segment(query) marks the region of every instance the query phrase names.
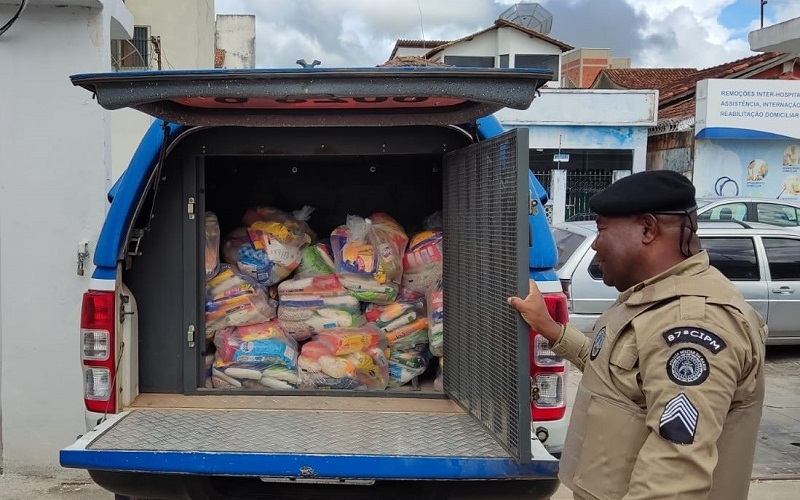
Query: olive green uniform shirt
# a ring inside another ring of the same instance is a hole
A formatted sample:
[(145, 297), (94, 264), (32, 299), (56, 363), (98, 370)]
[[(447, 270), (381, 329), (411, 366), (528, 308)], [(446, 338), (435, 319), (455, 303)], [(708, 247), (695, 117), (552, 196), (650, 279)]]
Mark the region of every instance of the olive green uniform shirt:
[(596, 321), (594, 341), (568, 325), (552, 350), (573, 363), (583, 372), (566, 438), (559, 477), (580, 498), (606, 500), (707, 499), (747, 499), (756, 440), (764, 396), (764, 359), (767, 330), (762, 318), (744, 300), (740, 292), (717, 269), (710, 267), (707, 254), (703, 251), (659, 275), (645, 281), (620, 294), (617, 302)]

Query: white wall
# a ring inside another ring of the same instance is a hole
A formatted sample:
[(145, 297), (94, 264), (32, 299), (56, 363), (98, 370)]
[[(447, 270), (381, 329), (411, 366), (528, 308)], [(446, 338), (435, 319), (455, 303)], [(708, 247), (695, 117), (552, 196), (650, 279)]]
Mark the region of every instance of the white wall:
[(216, 19), (216, 41), (215, 45), (217, 49), (223, 49), (225, 53), (223, 68), (230, 69), (255, 68), (255, 15), (218, 15)]
[[(0, 55), (4, 77), (0, 79), (0, 346), (0, 410), (2, 414), (2, 467), (7, 472), (71, 475), (58, 467), (58, 450), (74, 441), (75, 437), (85, 431), (79, 347), (79, 318), (82, 293), (88, 288), (93, 267), (90, 262), (83, 277), (76, 276), (77, 246), (82, 239), (95, 243), (105, 209), (106, 178), (110, 167), (108, 114), (92, 100), (90, 93), (69, 83), (69, 74), (109, 70), (111, 15), (113, 11), (128, 31), (133, 26), (121, 0), (71, 2), (64, 0), (44, 6), (35, 0), (0, 41)], [(0, 19), (8, 19), (17, 6), (0, 2)], [(95, 4), (107, 9), (85, 7)]]
[(560, 147), (564, 149), (620, 149), (633, 151), (633, 172), (646, 170), (647, 136), (648, 127), (656, 125), (657, 101), (657, 90), (648, 90), (544, 89), (527, 110), (503, 109), (495, 114), (505, 128), (523, 127), (529, 129), (529, 143), (531, 148), (554, 149)]
[[(160, 36), (162, 55), (161, 60), (162, 70), (203, 68), (209, 69), (214, 67), (215, 10), (213, 0), (183, 0), (179, 1), (149, 0), (126, 0), (125, 4), (133, 16), (135, 26), (150, 26), (150, 36)], [(134, 110), (114, 111), (113, 118), (112, 180), (116, 180), (127, 167), (140, 140), (152, 121), (151, 117)], [(158, 69), (154, 59), (151, 69)]]

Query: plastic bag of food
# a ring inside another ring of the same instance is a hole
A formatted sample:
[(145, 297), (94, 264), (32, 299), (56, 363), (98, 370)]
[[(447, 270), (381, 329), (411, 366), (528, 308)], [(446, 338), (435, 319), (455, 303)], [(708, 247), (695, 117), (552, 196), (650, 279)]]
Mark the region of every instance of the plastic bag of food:
[(388, 387), (392, 388), (401, 386), (408, 383), (426, 371), (432, 356), (426, 344), (421, 344), (411, 349), (400, 350), (389, 347), (390, 354), (388, 359), (389, 371), (389, 380)]
[(316, 239), (316, 235), (311, 229), (307, 222), (315, 208), (310, 206), (304, 206), (302, 209), (293, 211), (291, 214), (285, 211), (276, 208), (263, 206), (258, 206), (247, 210), (242, 219), (242, 223), (246, 228), (259, 221), (266, 222), (274, 221), (281, 222), (285, 222), (295, 227), (298, 231), (309, 235), (312, 239), (312, 241)]
[(275, 317), (277, 304), (268, 297), (264, 289), (259, 284), (230, 266), (222, 265), (218, 275), (207, 281), (206, 288), (205, 317), (206, 325), (206, 339), (212, 338), (215, 331), (228, 326), (236, 326), (267, 322)]
[(213, 212), (206, 212), (205, 217), (205, 276), (207, 280), (216, 275), (219, 270), (220, 260), (219, 252), (220, 242), (220, 230), (218, 220), (216, 216)]
[(443, 356), (443, 293), (442, 280), (440, 279), (428, 290), (426, 295), (429, 330), (429, 336), (430, 350), (434, 356)]
[[(313, 234), (305, 221), (300, 221), (283, 211), (265, 206), (248, 210), (242, 220), (248, 224), (244, 231), (240, 229), (234, 230), (228, 237), (224, 245), (223, 252), (226, 261), (235, 263), (239, 270), (266, 286), (272, 286), (285, 279), (298, 267), (303, 250), (311, 243)], [(307, 218), (313, 208), (308, 207), (301, 215)]]
[(325, 329), (362, 326), (366, 322), (362, 313), (360, 302), (340, 282), (336, 275), (329, 275), (290, 279), (283, 282), (278, 286), (279, 301), (278, 318), (285, 331), (297, 340), (304, 340)]
[(408, 239), (402, 227), (393, 219), (385, 213), (377, 213), (366, 219), (355, 216), (348, 216), (346, 225), (340, 226), (332, 232), (331, 242), (337, 274), (343, 285), (351, 291), (362, 302), (389, 303), (396, 298), (403, 274), (402, 259)]
[(251, 244), (246, 227), (237, 227), (224, 238), (222, 249), (222, 260), (228, 264), (235, 266), (237, 266), (238, 254), (239, 248), (246, 246), (251, 246)]
[(404, 290), (404, 294), (396, 301), (387, 305), (370, 304), (365, 311), (365, 315), (368, 321), (384, 332), (388, 347), (389, 379), (389, 387), (396, 387), (407, 383), (426, 370), (430, 356), (428, 348), (428, 320), (425, 310), (425, 296)]
[(298, 360), (301, 387), (316, 389), (339, 389), (382, 390), (386, 388), (389, 380), (388, 365), (385, 355), (385, 341), (379, 331), (372, 326), (359, 328), (324, 330), (313, 340), (303, 345)]
[(227, 327), (217, 332), (214, 341), (216, 349), (214, 369), (229, 378), (218, 377), (230, 384), (233, 378), (243, 386), (247, 386), (244, 381), (253, 381), (261, 385), (257, 388), (290, 389), (296, 387), (298, 382), (297, 365), (298, 350), (296, 341), (284, 333), (276, 321), (236, 327)]
[(415, 235), (411, 238), (403, 259), (403, 267), (404, 271), (402, 281), (403, 288), (422, 294), (426, 292), (436, 281), (442, 277), (443, 264), (442, 249), (443, 236), (441, 231), (424, 231)]
[(294, 277), (305, 277), (320, 276), (334, 274), (335, 270), (335, 264), (331, 253), (326, 244), (319, 242), (304, 249), (301, 256), (301, 260)]

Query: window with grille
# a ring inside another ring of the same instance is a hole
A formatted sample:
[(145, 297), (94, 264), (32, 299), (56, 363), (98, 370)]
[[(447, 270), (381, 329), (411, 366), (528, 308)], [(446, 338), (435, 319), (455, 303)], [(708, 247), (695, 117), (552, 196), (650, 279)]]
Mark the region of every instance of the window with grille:
[(112, 67), (116, 70), (135, 70), (150, 69), (149, 64), (149, 26), (135, 26), (133, 36), (131, 40), (112, 40)]

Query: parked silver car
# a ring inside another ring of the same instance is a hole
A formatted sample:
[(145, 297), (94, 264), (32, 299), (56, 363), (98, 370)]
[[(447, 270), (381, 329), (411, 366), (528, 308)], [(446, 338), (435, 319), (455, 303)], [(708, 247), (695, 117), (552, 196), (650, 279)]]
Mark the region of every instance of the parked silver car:
[[(709, 253), (710, 261), (740, 289), (745, 298), (767, 321), (769, 328), (768, 344), (800, 344), (800, 234), (786, 229), (760, 223), (732, 221), (720, 222), (700, 221), (698, 233), (702, 247)], [(559, 259), (556, 269), (568, 299), (571, 323), (586, 333), (590, 333), (595, 322), (601, 313), (611, 306), (618, 296), (617, 290), (605, 285), (591, 245), (597, 233), (594, 221), (557, 223), (552, 230), (559, 252)]]
[(710, 197), (697, 199), (699, 220), (735, 220), (749, 222), (757, 222), (792, 228), (800, 231), (800, 201), (794, 200), (748, 197)]

